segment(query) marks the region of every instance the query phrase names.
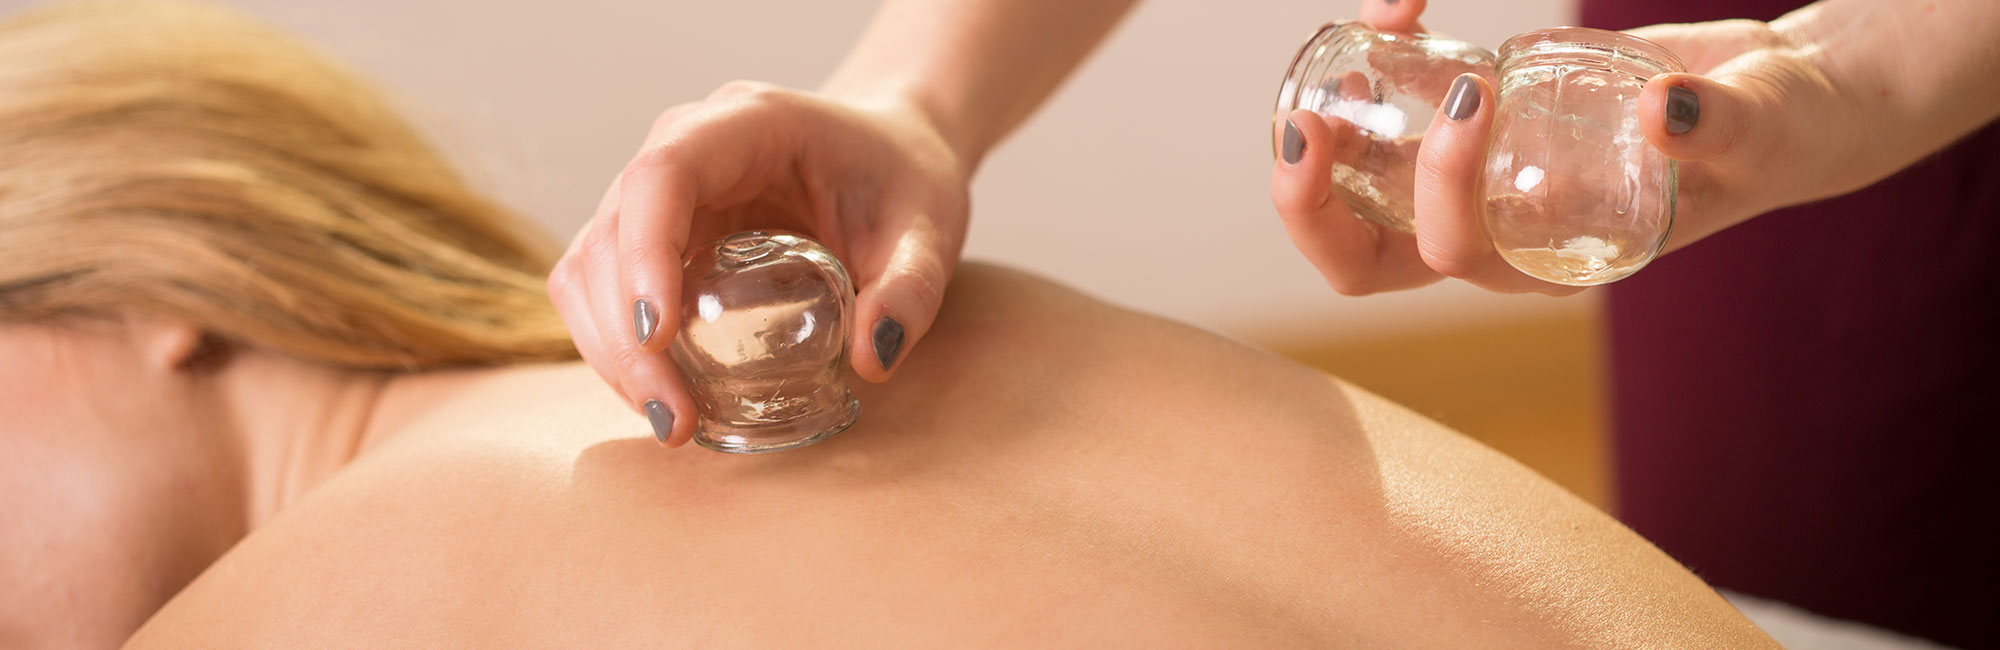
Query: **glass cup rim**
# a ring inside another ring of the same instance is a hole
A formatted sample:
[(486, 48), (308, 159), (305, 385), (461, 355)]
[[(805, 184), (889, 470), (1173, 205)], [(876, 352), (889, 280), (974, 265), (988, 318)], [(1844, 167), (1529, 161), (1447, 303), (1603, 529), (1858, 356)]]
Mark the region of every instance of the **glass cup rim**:
[(1498, 51), (1497, 68), (1505, 68), (1512, 59), (1534, 53), (1543, 46), (1574, 46), (1607, 52), (1616, 57), (1651, 62), (1665, 68), (1664, 72), (1681, 72), (1687, 69), (1679, 57), (1662, 45), (1643, 38), (1622, 32), (1586, 27), (1564, 26), (1534, 30), (1518, 34), (1504, 41)]
[(1301, 68), (1308, 60), (1308, 53), (1314, 50), (1314, 46), (1329, 38), (1335, 32), (1359, 30), (1366, 35), (1383, 36), (1393, 38), (1406, 38), (1418, 41), (1438, 40), (1442, 38), (1426, 33), (1406, 33), (1378, 30), (1357, 19), (1342, 19), (1327, 22), (1316, 28), (1297, 50), (1284, 75), (1283, 80), (1290, 80), (1301, 74)]
[[(1331, 32), (1345, 27), (1349, 24), (1360, 22), (1351, 20), (1337, 20), (1324, 23), (1307, 38), (1295, 53), (1293, 59), (1286, 68), (1274, 105), (1271, 129), (1274, 135), (1278, 124), (1296, 105), (1297, 88), (1290, 82), (1302, 73), (1301, 67), (1308, 61), (1308, 54)], [(1272, 144), (1272, 158), (1279, 158), (1279, 144), (1274, 136)]]
[[(1358, 19), (1340, 19), (1326, 22), (1314, 30), (1296, 51), (1281, 80), (1274, 104), (1271, 128), (1275, 137), (1277, 127), (1296, 106), (1301, 85), (1290, 83), (1303, 75), (1303, 68), (1319, 56), (1324, 44), (1330, 44), (1339, 33), (1357, 34), (1364, 38), (1387, 40), (1407, 39), (1413, 42), (1457, 42), (1483, 51), (1487, 57), (1497, 59), (1492, 53), (1468, 42), (1428, 33), (1409, 33), (1379, 30)], [(1275, 160), (1279, 155), (1279, 144), (1274, 136), (1272, 143), (1272, 155)]]

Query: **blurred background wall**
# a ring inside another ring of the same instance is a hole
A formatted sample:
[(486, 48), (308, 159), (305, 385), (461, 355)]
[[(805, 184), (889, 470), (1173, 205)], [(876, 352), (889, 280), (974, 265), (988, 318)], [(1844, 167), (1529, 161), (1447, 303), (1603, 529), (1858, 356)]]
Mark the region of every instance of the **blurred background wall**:
[[(1383, 296), (1351, 298), (1332, 293), (1286, 239), (1266, 194), (1272, 155), (1267, 133), (1276, 85), (1294, 50), (1323, 21), (1353, 15), (1358, 0), (1153, 0), (1143, 3), (1038, 115), (988, 159), (976, 182), (969, 256), (1033, 269), (1115, 302), (1190, 322), (1317, 364), (1499, 446), (1590, 498), (1600, 499), (1594, 297), (1497, 296), (1455, 282)], [(439, 0), (215, 0), (248, 12), (314, 42), (384, 85), (476, 183), (542, 222), (564, 241), (587, 217), (605, 186), (634, 151), (654, 114), (740, 77), (811, 89), (833, 68), (871, 15), (875, 0), (569, 0), (564, 2)], [(1435, 0), (1423, 20), (1428, 27), (1491, 48), (1514, 33), (1573, 21), (1565, 0)], [(0, 10), (10, 14), (40, 1), (0, 0)]]

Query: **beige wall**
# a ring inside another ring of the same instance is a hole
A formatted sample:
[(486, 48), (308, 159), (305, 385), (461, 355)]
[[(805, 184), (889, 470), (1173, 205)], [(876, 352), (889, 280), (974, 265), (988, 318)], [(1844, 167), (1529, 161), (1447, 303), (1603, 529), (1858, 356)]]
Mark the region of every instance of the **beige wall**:
[[(988, 162), (974, 189), (975, 217), (968, 253), (1057, 276), (1106, 298), (1255, 340), (1348, 339), (1390, 331), (1453, 326), (1471, 319), (1507, 319), (1589, 307), (1589, 298), (1502, 297), (1453, 284), (1388, 296), (1348, 299), (1328, 291), (1286, 240), (1265, 194), (1271, 155), (1266, 133), (1275, 84), (1294, 49), (1320, 22), (1352, 13), (1350, 0), (1154, 0), (1143, 5), (1048, 106)], [(566, 237), (583, 221), (607, 182), (636, 147), (652, 115), (671, 104), (694, 99), (728, 79), (748, 78), (809, 87), (829, 72), (876, 4), (871, 0), (688, 2), (619, 0), (517, 1), (411, 0), (222, 0), (305, 36), (384, 83), (480, 183)], [(1509, 34), (1570, 21), (1570, 8), (1560, 0), (1435, 0), (1426, 24), (1491, 48)], [(0, 0), (8, 14), (33, 2)]]

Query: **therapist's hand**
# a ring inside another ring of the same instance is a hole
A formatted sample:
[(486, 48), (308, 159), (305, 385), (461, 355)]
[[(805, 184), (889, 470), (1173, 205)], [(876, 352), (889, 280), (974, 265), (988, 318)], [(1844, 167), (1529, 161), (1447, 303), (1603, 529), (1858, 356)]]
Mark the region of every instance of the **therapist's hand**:
[[(1417, 154), (1415, 235), (1404, 233), (1359, 218), (1332, 192), (1331, 167), (1339, 157), (1352, 154), (1353, 140), (1320, 115), (1308, 110), (1292, 111), (1284, 128), (1285, 149), (1274, 163), (1270, 195), (1294, 244), (1335, 291), (1350, 296), (1427, 286), (1450, 275), (1503, 292), (1539, 292), (1563, 296), (1581, 289), (1537, 280), (1512, 268), (1493, 251), (1477, 213), (1458, 205), (1473, 198), (1492, 118), (1493, 90), (1482, 78), (1469, 74), (1454, 82), (1445, 107), (1431, 125)], [(1363, 0), (1359, 20), (1378, 30), (1412, 33), (1424, 31), (1418, 18), (1427, 3), (1423, 0)], [(1448, 118), (1453, 101), (1464, 107), (1458, 119)], [(1474, 254), (1459, 250), (1470, 244), (1484, 245), (1484, 252)]]
[(851, 346), (853, 369), (867, 381), (882, 382), (931, 326), (967, 233), (967, 169), (922, 113), (898, 102), (863, 104), (761, 84), (727, 84), (704, 100), (674, 107), (659, 115), (638, 154), (628, 163), (549, 276), (549, 291), (584, 359), (634, 407), (650, 419), (661, 442), (676, 447), (692, 437), (697, 421), (695, 404), (666, 351), (678, 329), (683, 256), (687, 249), (743, 229), (772, 228), (803, 232), (828, 246), (844, 262), (858, 289)]
[[(1677, 216), (1666, 250), (1672, 250), (1768, 210), (1860, 187), (1843, 175), (1834, 144), (1858, 122), (1819, 68), (1792, 42), (1762, 22), (1741, 20), (1651, 27), (1631, 31), (1673, 50), (1695, 73), (1662, 74), (1649, 82), (1638, 101), (1640, 126), (1651, 145), (1681, 162)], [(1294, 111), (1290, 120), (1302, 143), (1297, 162), (1275, 161), (1271, 196), (1294, 242), (1336, 291), (1353, 296), (1419, 286), (1451, 276), (1497, 292), (1567, 295), (1582, 289), (1533, 279), (1508, 265), (1493, 247), (1479, 211), (1478, 181), (1494, 116), (1494, 90), (1483, 78), (1464, 74), (1427, 130), (1416, 160), (1415, 235), (1399, 233), (1356, 218), (1331, 191), (1330, 170), (1341, 140), (1324, 119), (1309, 111)], [(1361, 17), (1380, 29), (1414, 24), (1423, 2), (1367, 0)]]
[[(1360, 295), (1425, 286), (1444, 278), (1420, 257), (1414, 236), (1358, 218), (1332, 191), (1331, 168), (1337, 158), (1353, 153), (1346, 145), (1354, 143), (1354, 138), (1343, 137), (1326, 119), (1309, 110), (1295, 110), (1282, 128), (1283, 149), (1274, 164), (1270, 195), (1296, 248), (1317, 268), (1328, 285), (1344, 295)], [(1363, 0), (1359, 20), (1378, 30), (1411, 33), (1424, 31), (1418, 19), (1426, 4), (1426, 0), (1402, 0), (1392, 3), (1381, 0)]]

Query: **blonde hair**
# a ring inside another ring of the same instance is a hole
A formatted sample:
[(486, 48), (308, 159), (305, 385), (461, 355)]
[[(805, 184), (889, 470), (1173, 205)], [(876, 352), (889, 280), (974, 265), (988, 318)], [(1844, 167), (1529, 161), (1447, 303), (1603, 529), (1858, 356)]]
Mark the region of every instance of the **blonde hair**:
[(544, 291), (551, 251), (521, 220), (468, 188), (370, 88), (332, 62), (292, 40), (219, 8), (175, 2), (112, 2), (57, 6), (27, 14), (0, 26), (0, 319), (39, 320), (140, 309), (191, 321), (222, 340), (332, 365), (359, 368), (418, 368), (574, 358), (575, 352)]

